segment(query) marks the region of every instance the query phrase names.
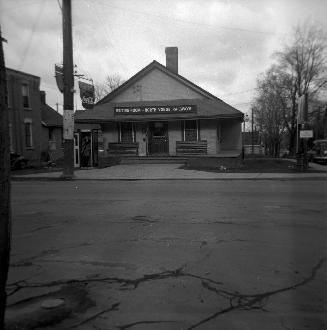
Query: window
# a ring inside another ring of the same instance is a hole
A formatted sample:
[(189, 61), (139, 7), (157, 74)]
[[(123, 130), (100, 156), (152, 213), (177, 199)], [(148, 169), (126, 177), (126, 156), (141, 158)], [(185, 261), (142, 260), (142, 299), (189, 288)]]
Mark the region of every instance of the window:
[(196, 120), (185, 120), (184, 123), (184, 141), (198, 141), (199, 139), (198, 121)]
[(25, 142), (26, 148), (31, 148), (33, 147), (32, 130), (32, 124), (31, 120), (25, 120), (25, 124), (24, 122), (25, 128)]
[(22, 96), (23, 106), (24, 108), (28, 108), (30, 107), (29, 92), (29, 85), (25, 83), (26, 84), (22, 84)]
[(135, 142), (135, 133), (134, 124), (130, 122), (124, 122), (120, 123), (120, 142), (123, 143)]

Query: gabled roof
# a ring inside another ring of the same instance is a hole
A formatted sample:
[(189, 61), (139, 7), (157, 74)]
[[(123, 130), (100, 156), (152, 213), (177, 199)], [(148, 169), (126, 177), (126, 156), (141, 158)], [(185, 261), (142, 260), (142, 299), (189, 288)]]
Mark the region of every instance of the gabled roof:
[(102, 99), (98, 101), (96, 105), (107, 103), (111, 101), (115, 97), (121, 93), (135, 84), (139, 80), (151, 71), (157, 69), (165, 73), (188, 87), (201, 94), (207, 98), (212, 99), (220, 99), (198, 86), (182, 76), (171, 71), (164, 66), (155, 60), (149, 64), (125, 82)]
[(61, 114), (60, 114), (48, 105), (44, 103), (41, 102), (41, 119), (45, 126), (50, 127), (62, 127), (63, 125), (63, 118)]
[[(166, 120), (187, 119), (226, 118), (235, 118), (241, 120), (243, 119), (243, 113), (232, 107), (218, 98), (214, 99), (185, 99), (149, 101), (126, 102), (97, 104), (93, 109), (76, 111), (75, 116), (75, 121), (80, 122), (99, 123), (103, 122), (122, 121)], [(115, 107), (120, 107), (165, 106), (175, 106), (180, 104), (189, 105), (194, 105), (197, 109), (197, 113), (181, 113), (168, 116), (164, 114), (149, 114), (142, 116), (137, 114), (127, 115), (115, 115), (114, 110)]]

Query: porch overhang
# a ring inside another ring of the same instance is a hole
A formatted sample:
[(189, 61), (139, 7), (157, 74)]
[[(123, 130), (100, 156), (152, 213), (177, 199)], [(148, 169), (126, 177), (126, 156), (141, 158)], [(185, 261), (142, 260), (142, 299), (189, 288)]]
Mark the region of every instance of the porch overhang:
[[(126, 102), (120, 103), (109, 103), (97, 105), (94, 109), (81, 111), (77, 111), (76, 114), (75, 119), (77, 123), (95, 123), (118, 122), (137, 122), (160, 121), (168, 121), (203, 119), (236, 119), (243, 122), (243, 113), (225, 103), (219, 99), (212, 100), (200, 99), (179, 99), (180, 100)], [(178, 108), (189, 107), (192, 111), (177, 111)], [(119, 113), (116, 109), (121, 109), (126, 110)], [(146, 107), (150, 111), (144, 111)], [(156, 109), (152, 113), (151, 109)], [(165, 113), (165, 106), (167, 110)], [(177, 109), (176, 112), (172, 110)]]

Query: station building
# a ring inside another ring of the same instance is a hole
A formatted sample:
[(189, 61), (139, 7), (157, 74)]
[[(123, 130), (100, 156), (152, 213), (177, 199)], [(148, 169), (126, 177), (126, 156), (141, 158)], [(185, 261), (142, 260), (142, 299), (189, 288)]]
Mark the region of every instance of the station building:
[(166, 67), (155, 60), (97, 103), (93, 109), (77, 111), (75, 115), (75, 165), (79, 163), (78, 150), (82, 150), (79, 143), (85, 135), (89, 135), (92, 141), (92, 165), (97, 165), (98, 159), (97, 154), (102, 157), (134, 155), (140, 157), (163, 156), (188, 156), (192, 155), (203, 156), (239, 156), (242, 149), (241, 125), (243, 120), (243, 113), (223, 101), (182, 76), (178, 74), (178, 47), (166, 47)]

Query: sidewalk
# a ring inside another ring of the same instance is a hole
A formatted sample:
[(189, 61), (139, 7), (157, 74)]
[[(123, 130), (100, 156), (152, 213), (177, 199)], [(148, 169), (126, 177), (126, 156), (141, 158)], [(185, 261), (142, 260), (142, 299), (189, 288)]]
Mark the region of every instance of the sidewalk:
[[(304, 173), (229, 173), (221, 173), (182, 169), (180, 164), (145, 164), (119, 165), (100, 169), (96, 168), (84, 169), (79, 169), (74, 172), (74, 180), (183, 180), (187, 179), (198, 180), (246, 180), (279, 179), (327, 179), (327, 166), (310, 163), (309, 171)], [(46, 173), (40, 173), (21, 175), (12, 175), (12, 180), (59, 180), (63, 172), (48, 172)], [(315, 172), (310, 173), (310, 169), (323, 171), (319, 173)]]

